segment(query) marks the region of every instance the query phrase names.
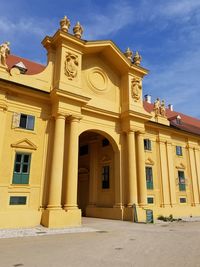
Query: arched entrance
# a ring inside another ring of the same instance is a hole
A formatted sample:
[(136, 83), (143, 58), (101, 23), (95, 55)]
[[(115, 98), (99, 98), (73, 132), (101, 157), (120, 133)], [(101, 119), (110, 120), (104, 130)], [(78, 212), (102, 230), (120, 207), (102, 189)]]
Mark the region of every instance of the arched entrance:
[[(115, 153), (112, 145), (109, 139), (101, 133), (93, 131), (86, 131), (81, 134), (79, 138), (79, 152), (78, 175), (78, 206), (82, 211), (82, 216), (91, 216), (91, 210), (95, 211), (94, 210), (98, 208), (113, 208), (115, 201)], [(100, 217), (105, 217), (103, 213)]]

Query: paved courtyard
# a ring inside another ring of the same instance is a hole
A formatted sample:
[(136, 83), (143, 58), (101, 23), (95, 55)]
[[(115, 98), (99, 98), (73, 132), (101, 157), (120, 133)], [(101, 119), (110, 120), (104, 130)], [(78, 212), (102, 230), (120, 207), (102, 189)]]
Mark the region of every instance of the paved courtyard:
[[(136, 224), (129, 222), (116, 221), (90, 218), (83, 218), (83, 227), (53, 231), (40, 227), (31, 229), (17, 230), (24, 236), (19, 238), (15, 231), (0, 231), (0, 267), (72, 267), (76, 266), (85, 267), (102, 267), (127, 267), (157, 267), (174, 266), (195, 267), (200, 266), (200, 222), (181, 222), (148, 224)], [(12, 238), (7, 238), (10, 236), (16, 236)]]

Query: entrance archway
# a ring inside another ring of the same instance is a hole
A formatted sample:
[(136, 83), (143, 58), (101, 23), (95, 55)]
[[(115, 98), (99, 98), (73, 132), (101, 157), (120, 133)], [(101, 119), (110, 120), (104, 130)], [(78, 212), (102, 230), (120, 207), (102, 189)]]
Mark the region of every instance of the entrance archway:
[[(101, 133), (93, 131), (86, 131), (81, 134), (79, 138), (79, 153), (78, 176), (78, 206), (82, 211), (82, 216), (88, 216), (88, 210), (90, 210), (89, 215), (91, 217), (91, 208), (93, 210), (100, 207), (107, 208), (113, 208), (115, 201), (115, 153), (110, 140)], [(102, 218), (104, 217), (102, 213)]]

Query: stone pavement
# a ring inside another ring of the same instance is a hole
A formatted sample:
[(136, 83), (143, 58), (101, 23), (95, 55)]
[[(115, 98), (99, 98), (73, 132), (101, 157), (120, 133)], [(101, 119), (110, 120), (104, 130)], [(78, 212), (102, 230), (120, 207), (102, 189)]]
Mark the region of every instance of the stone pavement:
[[(138, 224), (127, 222), (108, 220), (89, 218), (83, 218), (83, 227), (66, 229), (50, 230), (42, 227), (38, 227), (31, 229), (22, 229), (18, 230), (26, 236), (22, 237), (8, 238), (0, 238), (0, 267), (87, 267), (127, 267), (165, 267), (170, 266), (177, 267), (181, 266), (188, 267), (200, 267), (200, 222), (181, 222), (150, 224)], [(32, 232), (32, 236), (27, 236), (28, 231)]]

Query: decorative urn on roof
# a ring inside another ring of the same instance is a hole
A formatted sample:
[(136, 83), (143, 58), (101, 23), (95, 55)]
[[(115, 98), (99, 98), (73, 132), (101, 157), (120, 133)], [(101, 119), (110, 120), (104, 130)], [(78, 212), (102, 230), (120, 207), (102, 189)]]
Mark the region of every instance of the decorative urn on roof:
[(66, 17), (68, 16), (64, 16), (64, 17), (60, 22), (60, 26), (62, 31), (67, 32), (68, 32), (70, 25), (70, 20)]
[(80, 39), (83, 33), (83, 28), (80, 24), (80, 22), (76, 22), (78, 23), (74, 26), (73, 30), (75, 37), (76, 37)]
[(133, 52), (131, 51), (129, 47), (128, 47), (124, 54), (131, 62), (132, 60)]
[(137, 50), (133, 58), (133, 64), (137, 65), (138, 67), (141, 63), (142, 57), (141, 58), (141, 54), (140, 56)]

